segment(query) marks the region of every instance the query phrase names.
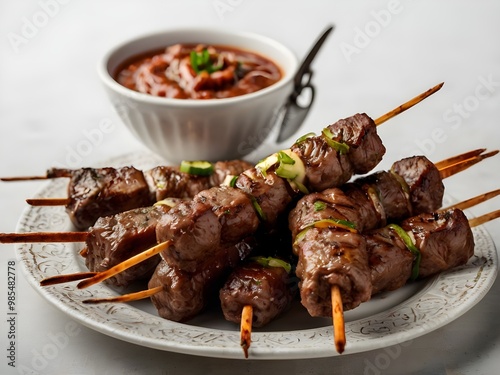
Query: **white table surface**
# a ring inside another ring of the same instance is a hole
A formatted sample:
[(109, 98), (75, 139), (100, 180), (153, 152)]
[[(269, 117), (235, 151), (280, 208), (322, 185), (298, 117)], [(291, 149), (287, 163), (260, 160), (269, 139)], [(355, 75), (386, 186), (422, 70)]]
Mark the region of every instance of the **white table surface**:
[[(439, 82), (445, 81), (445, 87), (431, 98), (379, 128), (389, 152), (378, 169), (387, 168), (394, 160), (414, 154), (423, 154), (436, 161), (475, 148), (500, 149), (500, 3), (496, 1), (305, 1), (222, 0), (174, 1), (68, 1), (44, 0), (15, 2), (2, 0), (0, 4), (0, 176), (42, 174), (48, 167), (60, 165), (87, 166), (142, 148), (123, 126), (109, 104), (96, 74), (97, 60), (115, 43), (137, 34), (186, 25), (215, 26), (266, 34), (290, 46), (299, 57), (304, 55), (312, 42), (327, 25), (335, 24), (336, 28), (313, 65), (317, 99), (300, 133), (316, 131), (328, 124), (357, 112), (364, 112), (376, 117)], [(16, 369), (9, 367), (6, 353), (8, 346), (7, 300), (5, 288), (1, 287), (0, 374), (248, 374), (252, 373), (325, 374), (495, 374), (500, 362), (500, 284), (496, 283), (482, 301), (457, 320), (404, 346), (322, 359), (275, 361), (229, 360), (191, 356), (154, 350), (120, 341), (79, 325), (50, 305), (23, 279), (21, 265), (17, 264), (17, 284)], [(447, 192), (459, 201), (499, 187), (498, 156), (446, 181)], [(34, 195), (44, 182), (0, 183), (0, 232), (13, 232), (25, 206), (25, 199)], [(98, 128), (102, 121), (111, 121), (115, 127), (85, 155), (75, 159), (74, 152), (87, 133)], [(49, 358), (39, 358), (53, 336), (69, 330), (74, 334)], [(14, 245), (1, 245), (0, 281), (7, 285), (7, 261), (15, 259)], [(477, 215), (500, 208), (500, 197), (474, 208)], [(485, 224), (495, 243), (500, 245), (500, 220)], [(360, 37), (360, 30), (371, 35), (367, 40)]]

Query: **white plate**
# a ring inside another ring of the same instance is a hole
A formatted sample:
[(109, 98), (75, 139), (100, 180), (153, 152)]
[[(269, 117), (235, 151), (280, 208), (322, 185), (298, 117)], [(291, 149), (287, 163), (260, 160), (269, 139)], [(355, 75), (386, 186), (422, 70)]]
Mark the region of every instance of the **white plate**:
[[(186, 324), (171, 322), (158, 317), (152, 304), (147, 300), (126, 304), (113, 304), (91, 305), (80, 303), (83, 299), (116, 295), (120, 292), (101, 284), (82, 290), (76, 289), (74, 282), (50, 287), (40, 287), (39, 282), (44, 278), (58, 274), (78, 272), (86, 270), (78, 251), (83, 245), (67, 244), (25, 244), (18, 246), (18, 254), (29, 283), (48, 301), (77, 321), (91, 328), (110, 336), (140, 345), (157, 349), (203, 356), (243, 359), (242, 351), (239, 345), (239, 334), (237, 325), (224, 321), (219, 310), (215, 307)], [(406, 286), (396, 291), (378, 296), (354, 310), (345, 313), (347, 344), (344, 355), (385, 347), (416, 338), (449, 323), (466, 312), (482, 299), (491, 287), (497, 275), (498, 263), (495, 247), (488, 233), (482, 227), (473, 229), (476, 244), (475, 254), (466, 266), (457, 268), (428, 280)], [(290, 311), (264, 328), (253, 331), (250, 359), (292, 359), (337, 356), (333, 346), (331, 320), (321, 318), (311, 318), (297, 301)], [(21, 232), (48, 231), (67, 231), (73, 229), (63, 207), (28, 207), (20, 219), (17, 230)], [(139, 168), (146, 168), (161, 164), (160, 160), (151, 155), (142, 153), (118, 158), (108, 162), (106, 166), (133, 165)], [(47, 183), (37, 196), (44, 197), (65, 197), (67, 180), (56, 179)]]

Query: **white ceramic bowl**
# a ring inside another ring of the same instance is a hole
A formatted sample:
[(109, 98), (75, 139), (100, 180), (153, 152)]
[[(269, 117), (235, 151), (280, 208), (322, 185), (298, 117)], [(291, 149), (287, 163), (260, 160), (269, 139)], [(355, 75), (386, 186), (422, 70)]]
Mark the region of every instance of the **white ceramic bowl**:
[[(293, 90), (293, 78), (298, 67), (298, 62), (295, 56), (287, 47), (265, 36), (244, 32), (225, 31), (218, 29), (186, 28), (159, 32), (133, 39), (118, 46), (105, 55), (98, 67), (98, 72), (113, 105), (128, 129), (145, 145), (154, 152), (172, 162), (178, 163), (182, 160), (225, 160), (243, 157), (260, 146), (272, 129), (279, 110)], [(255, 52), (272, 60), (282, 69), (282, 78), (275, 84), (256, 92), (231, 98), (202, 100), (194, 99), (172, 99), (140, 93), (127, 88), (116, 82), (112, 75), (125, 60), (142, 53), (172, 45), (177, 43), (199, 43), (231, 46)]]

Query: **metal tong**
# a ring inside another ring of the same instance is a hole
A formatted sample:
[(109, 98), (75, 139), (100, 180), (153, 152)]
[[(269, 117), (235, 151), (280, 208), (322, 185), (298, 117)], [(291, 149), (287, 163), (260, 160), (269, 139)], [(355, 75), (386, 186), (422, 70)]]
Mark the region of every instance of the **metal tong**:
[[(297, 131), (304, 121), (311, 107), (314, 100), (315, 89), (311, 82), (313, 73), (310, 66), (313, 60), (329, 34), (335, 27), (331, 26), (325, 30), (306, 56), (298, 70), (294, 78), (294, 89), (284, 106), (282, 108), (278, 117), (278, 122), (280, 122), (277, 142), (281, 142), (289, 138)], [(299, 102), (299, 97), (306, 88), (310, 91), (308, 103), (304, 104)]]

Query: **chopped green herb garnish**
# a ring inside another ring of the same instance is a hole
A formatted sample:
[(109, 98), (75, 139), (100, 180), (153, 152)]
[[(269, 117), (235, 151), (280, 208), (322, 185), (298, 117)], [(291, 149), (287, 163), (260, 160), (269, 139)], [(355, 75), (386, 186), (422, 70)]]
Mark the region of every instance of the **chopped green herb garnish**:
[(304, 227), (295, 237), (294, 244), (302, 240), (305, 235), (307, 231), (313, 228), (332, 228), (332, 227), (336, 228), (345, 229), (353, 233), (357, 233), (356, 224), (353, 222), (347, 220), (331, 218), (327, 218), (329, 219), (324, 219), (316, 221)]
[(213, 164), (207, 161), (182, 161), (180, 165), (180, 171), (186, 173), (192, 174), (193, 175), (206, 176), (210, 175), (214, 172), (214, 168)]
[(326, 207), (326, 203), (325, 203), (321, 201), (315, 201), (314, 204), (314, 208), (316, 212), (324, 210)]
[(267, 221), (267, 217), (265, 213), (255, 197), (251, 197), (251, 201), (253, 206), (256, 211), (258, 216), (261, 221)]
[(280, 259), (272, 257), (264, 257), (260, 256), (258, 257), (254, 257), (250, 259), (254, 261), (265, 267), (283, 267), (288, 274), (291, 270), (292, 266), (288, 263)]
[(216, 66), (207, 49), (203, 49), (201, 52), (191, 51), (190, 55), (190, 59), (191, 65), (194, 71), (198, 74), (204, 70), (210, 74), (223, 68), (223, 64), (217, 65)]
[(322, 135), (328, 145), (338, 152), (340, 155), (347, 154), (349, 151), (349, 147), (346, 143), (337, 141), (333, 139), (333, 135), (329, 128), (324, 128), (322, 131)]
[(293, 165), (295, 164), (295, 160), (286, 153), (283, 151), (279, 151), (278, 154), (278, 161), (281, 163), (286, 164)]
[(313, 132), (309, 132), (311, 133), (308, 133), (298, 138), (295, 142), (295, 144), (298, 144), (302, 142), (311, 137), (314, 137), (316, 134)]
[(394, 230), (404, 243), (408, 250), (413, 254), (415, 258), (412, 270), (411, 280), (415, 280), (419, 274), (419, 269), (421, 258), (421, 253), (419, 249), (415, 245), (412, 240), (410, 236), (403, 228), (395, 224), (391, 224), (387, 226)]

